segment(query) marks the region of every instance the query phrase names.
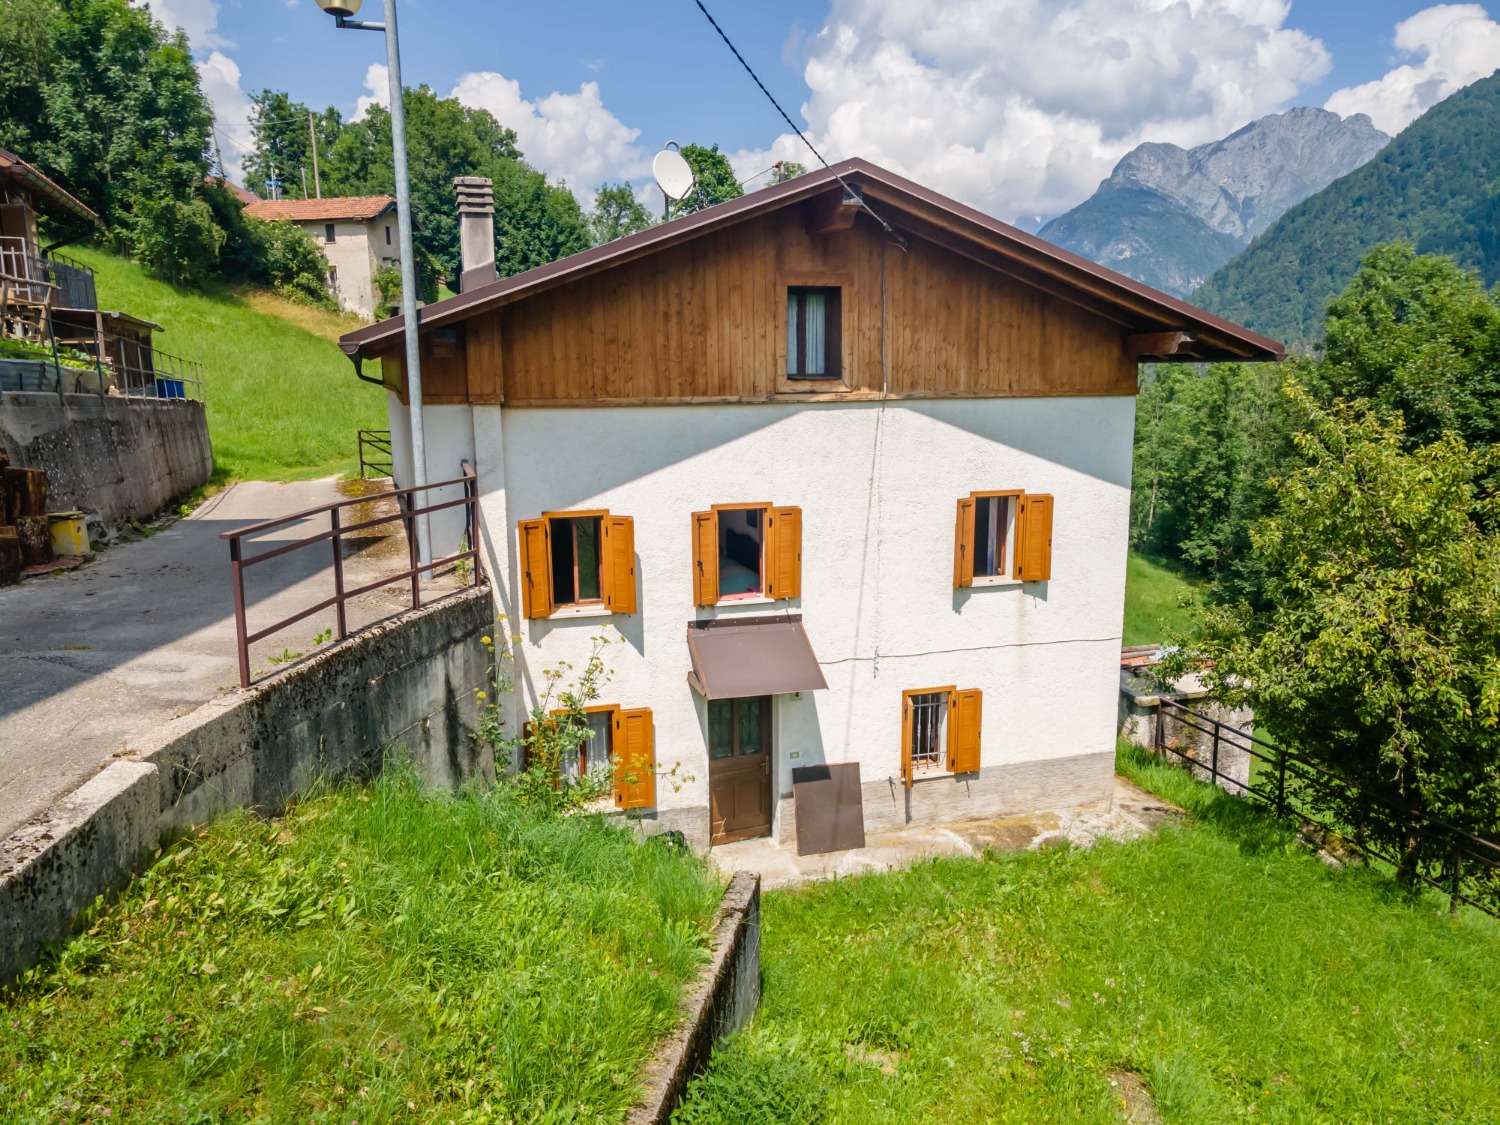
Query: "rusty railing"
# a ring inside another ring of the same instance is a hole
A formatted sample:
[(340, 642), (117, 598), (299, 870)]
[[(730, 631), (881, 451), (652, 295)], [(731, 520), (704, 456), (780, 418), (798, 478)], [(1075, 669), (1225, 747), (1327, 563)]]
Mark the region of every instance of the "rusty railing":
[(371, 479), (370, 469), (384, 470), (377, 477), (393, 477), (393, 465), (392, 438), (390, 430), (362, 429), (357, 431), (360, 468), (360, 478)]
[[(409, 581), (413, 610), (422, 607), (420, 576), (465, 560), (472, 562), (472, 586), (482, 584), (482, 570), (479, 550), (477, 477), (466, 460), (460, 477), (417, 488), (396, 489), (332, 503), (222, 533), (229, 546), (240, 681), (242, 689), (252, 686), (249, 651), (252, 644), (331, 607), (335, 610), (336, 634), (339, 641), (349, 636), (345, 606), (352, 599), (402, 581)], [(333, 595), (253, 633), (248, 631), (244, 573), (248, 567), (324, 542), (332, 544)], [(345, 585), (343, 541), (346, 536), (396, 521), (402, 522), (408, 545), (408, 568), (348, 590)], [(423, 564), (419, 560), (415, 525), (417, 518), (460, 506), (466, 507), (464, 551)], [(327, 513), (329, 528), (248, 556), (244, 553), (244, 538)], [(341, 524), (340, 513), (347, 507), (394, 498), (400, 511), (347, 525)], [(415, 494), (457, 485), (463, 487), (463, 497), (415, 508)]]

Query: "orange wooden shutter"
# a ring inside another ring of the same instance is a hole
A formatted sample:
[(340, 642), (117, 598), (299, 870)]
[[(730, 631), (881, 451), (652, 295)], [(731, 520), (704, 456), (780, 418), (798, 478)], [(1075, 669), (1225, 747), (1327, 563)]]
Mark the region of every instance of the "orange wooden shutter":
[(980, 758), (982, 715), (982, 692), (977, 689), (954, 692), (948, 728), (948, 771), (958, 774), (979, 772)]
[(774, 599), (800, 598), (802, 525), (802, 514), (799, 507), (778, 507), (770, 509), (766, 554), (766, 567), (769, 585), (768, 596)]
[(717, 603), (719, 595), (719, 577), (718, 568), (719, 552), (717, 519), (715, 511), (693, 513), (694, 592), (695, 604), (701, 606), (711, 606)]
[(900, 751), (901, 775), (907, 788), (911, 787), (913, 773), (911, 755), (913, 731), (912, 729), (913, 711), (910, 692), (904, 692), (902, 704), (902, 739)]
[(1054, 507), (1052, 495), (1028, 494), (1021, 498), (1019, 522), (1019, 544), (1017, 550), (1015, 578), (1029, 582), (1049, 580), (1050, 576)]
[(547, 522), (544, 518), (520, 521), (520, 558), (524, 616), (529, 619), (548, 617), (553, 611), (550, 555)]
[(637, 612), (637, 597), (634, 542), (633, 519), (629, 517), (607, 516), (602, 521), (604, 533), (604, 590), (606, 607), (615, 613), (633, 614)]
[(957, 518), (955, 538), (954, 581), (955, 588), (973, 586), (974, 572), (975, 529), (975, 500), (971, 497), (957, 500)]
[(614, 796), (616, 806), (623, 809), (650, 808), (656, 805), (654, 738), (651, 709), (617, 710), (613, 722)]
[(523, 772), (530, 769), (533, 762), (533, 725), (529, 720), (523, 723), (520, 770)]

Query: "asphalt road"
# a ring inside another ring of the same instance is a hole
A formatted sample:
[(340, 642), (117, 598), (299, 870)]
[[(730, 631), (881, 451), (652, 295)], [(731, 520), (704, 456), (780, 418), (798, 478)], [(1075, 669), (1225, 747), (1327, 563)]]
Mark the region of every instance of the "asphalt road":
[[(101, 551), (92, 562), (71, 571), (0, 590), (0, 839), (103, 768), (157, 726), (239, 686), (228, 553), (220, 532), (342, 499), (335, 479), (292, 483), (247, 482), (235, 485), (152, 537)], [(324, 542), (247, 570), (247, 596), (251, 631), (332, 595), (332, 552)], [(316, 636), (333, 623), (330, 609), (260, 643), (251, 653), (256, 676), (276, 671), (268, 656), (312, 651)], [(351, 586), (382, 569), (392, 573), (405, 566), (405, 541), (394, 523), (395, 539), (370, 538), (352, 546), (355, 556), (344, 564)], [(350, 629), (403, 609), (404, 584), (396, 584), (351, 606)], [(327, 527), (327, 516), (279, 529), (258, 542), (295, 538)]]

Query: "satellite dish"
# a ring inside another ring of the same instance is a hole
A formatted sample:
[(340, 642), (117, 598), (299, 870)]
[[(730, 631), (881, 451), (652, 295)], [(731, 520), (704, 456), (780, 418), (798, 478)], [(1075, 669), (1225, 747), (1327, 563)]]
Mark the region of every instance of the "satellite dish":
[(694, 189), (696, 183), (694, 174), (689, 164), (673, 147), (662, 151), (653, 159), (653, 174), (663, 194), (670, 200), (681, 200), (687, 197)]

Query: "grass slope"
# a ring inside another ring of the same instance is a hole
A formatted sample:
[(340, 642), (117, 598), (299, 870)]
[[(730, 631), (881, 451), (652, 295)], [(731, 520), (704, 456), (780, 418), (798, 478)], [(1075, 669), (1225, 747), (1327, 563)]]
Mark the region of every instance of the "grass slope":
[(306, 800), (279, 822), (237, 813), (168, 851), (47, 968), (35, 970), (0, 1003), (0, 1117), (7, 1122), (209, 1122), (618, 1121), (633, 1098), (638, 1069), (658, 1038), (676, 1024), (681, 987), (706, 957), (706, 929), (721, 890), (689, 853), (644, 843), (600, 817), (545, 820), (519, 806), (506, 788), (455, 796), (422, 792), (409, 772), (397, 770), (367, 789), (347, 787)]
[(1189, 623), (1189, 612), (1181, 600), (1193, 594), (1196, 585), (1175, 571), (1133, 552), (1128, 557), (1123, 643), (1127, 646), (1160, 642), (1168, 633), (1185, 631)]
[(1500, 279), (1500, 77), (1495, 75), (1473, 84), (1440, 102), (1396, 137), (1376, 158), (1288, 211), (1241, 254), (1229, 261), (1192, 298), (1197, 304), (1275, 338), (1295, 344), (1317, 343), (1322, 337), (1327, 303), (1351, 281), (1365, 255), (1379, 243), (1400, 240), (1414, 243), (1419, 252), (1451, 255), (1462, 265), (1478, 270), (1487, 285)]
[(931, 862), (899, 873), (870, 875), (764, 896), (762, 1008), (749, 1028), (723, 1045), (676, 1119), (679, 1123), (1003, 1121), (1119, 1122), (1126, 1114), (1125, 1093), (1143, 1082), (1165, 1122), (1491, 1122), (1499, 1120), (1500, 928), (1481, 917), (1448, 920), (1431, 899), (1412, 904), (1372, 871), (1330, 868), (1256, 812), (1175, 770), (1121, 750), (1128, 772), (1190, 809), (1189, 818), (1137, 842)]
[(216, 288), (207, 292), (177, 288), (147, 276), (137, 264), (94, 249), (68, 250), (96, 271), (100, 307), (125, 311), (165, 326), (154, 342), (163, 351), (204, 364), (209, 427), (219, 470), (231, 478), (285, 480), (351, 473), (357, 468), (356, 429), (387, 426), (385, 398), (381, 389), (357, 380), (349, 362), (334, 344), (338, 336), (361, 323), (357, 319), (290, 302), (266, 293)]

